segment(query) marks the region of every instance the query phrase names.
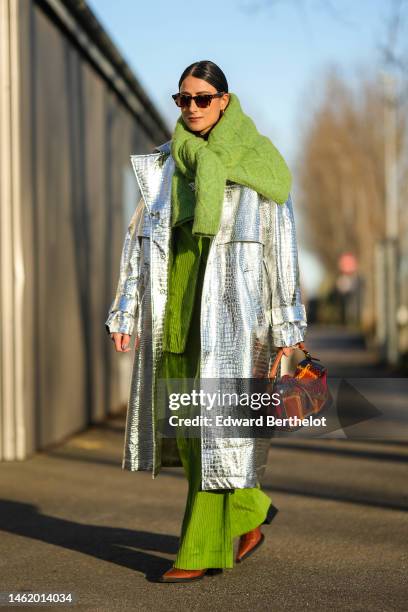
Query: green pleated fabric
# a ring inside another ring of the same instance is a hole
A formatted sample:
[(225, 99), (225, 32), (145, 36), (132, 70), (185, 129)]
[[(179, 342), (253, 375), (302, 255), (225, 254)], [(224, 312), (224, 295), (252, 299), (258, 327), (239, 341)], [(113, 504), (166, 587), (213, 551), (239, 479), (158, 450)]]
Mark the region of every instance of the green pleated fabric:
[[(271, 501), (269, 497), (259, 487), (215, 492), (201, 490), (201, 440), (197, 438), (187, 438), (179, 434), (177, 438), (177, 446), (188, 484), (188, 494), (182, 524), (178, 552), (173, 566), (184, 569), (233, 568), (234, 562), (233, 539), (253, 529), (262, 523), (266, 517)], [(185, 350), (181, 353), (164, 350), (159, 374), (159, 378), (194, 378), (200, 375), (200, 317), (202, 286), (210, 242), (210, 238), (202, 238), (199, 262), (196, 272), (195, 293), (189, 305), (188, 316), (182, 326), (167, 325), (169, 345), (171, 347), (171, 332), (178, 334), (176, 341), (185, 340)], [(190, 240), (185, 232), (183, 238)], [(172, 390), (169, 382), (168, 393)]]

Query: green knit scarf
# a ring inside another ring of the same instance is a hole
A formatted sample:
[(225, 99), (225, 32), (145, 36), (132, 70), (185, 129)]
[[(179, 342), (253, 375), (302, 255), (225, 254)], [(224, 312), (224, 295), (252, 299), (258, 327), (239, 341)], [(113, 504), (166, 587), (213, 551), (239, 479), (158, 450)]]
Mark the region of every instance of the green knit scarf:
[[(237, 94), (229, 93), (229, 102), (222, 116), (209, 133), (208, 140), (198, 136), (187, 128), (182, 116), (178, 118), (172, 138), (171, 153), (175, 163), (175, 170), (172, 177), (171, 197), (172, 201), (172, 227), (193, 218), (193, 235), (213, 236), (218, 232), (221, 216), (225, 185), (227, 180), (247, 186), (267, 198), (281, 205), (287, 201), (291, 186), (291, 173), (284, 159), (269, 138), (259, 133), (252, 119), (243, 112)], [(188, 183), (195, 181), (194, 192)]]
[[(171, 188), (171, 224), (173, 229), (168, 294), (163, 339), (163, 350), (174, 353), (185, 353), (195, 301), (200, 299), (202, 286), (199, 277), (200, 264), (204, 255), (204, 262), (209, 245), (206, 241), (217, 233), (221, 217), (226, 180), (247, 186), (280, 205), (287, 201), (291, 185), (291, 175), (284, 159), (269, 139), (259, 134), (252, 119), (243, 113), (237, 95), (230, 93), (229, 103), (220, 119), (204, 137), (198, 136), (189, 130), (181, 117), (177, 121), (171, 144), (171, 152), (175, 162)], [(195, 192), (188, 183), (195, 181)]]

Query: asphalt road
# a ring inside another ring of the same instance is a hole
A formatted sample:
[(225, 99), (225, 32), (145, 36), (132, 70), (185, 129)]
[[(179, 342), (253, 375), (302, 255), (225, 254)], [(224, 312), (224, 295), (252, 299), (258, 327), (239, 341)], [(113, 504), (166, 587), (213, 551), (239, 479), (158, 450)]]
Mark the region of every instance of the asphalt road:
[[(76, 598), (75, 609), (100, 610), (224, 610), (232, 607), (238, 610), (326, 610), (377, 612), (408, 610), (408, 445), (405, 441), (330, 439), (277, 439), (272, 441), (264, 488), (280, 511), (270, 526), (264, 526), (265, 544), (248, 560), (220, 574), (189, 584), (158, 584), (153, 579), (170, 567), (176, 552), (187, 487), (181, 468), (166, 468), (154, 480), (149, 473), (130, 473), (120, 469), (124, 428), (123, 418), (115, 418), (72, 438), (63, 445), (20, 462), (1, 464), (0, 535), (1, 591), (72, 592)], [(337, 376), (348, 376), (358, 368), (368, 375), (389, 376), (376, 362), (375, 355), (366, 350), (358, 337), (343, 330), (314, 328), (310, 330), (308, 345)], [(341, 360), (333, 347), (338, 339), (343, 344)], [(64, 605), (54, 606), (31, 609), (65, 609)]]

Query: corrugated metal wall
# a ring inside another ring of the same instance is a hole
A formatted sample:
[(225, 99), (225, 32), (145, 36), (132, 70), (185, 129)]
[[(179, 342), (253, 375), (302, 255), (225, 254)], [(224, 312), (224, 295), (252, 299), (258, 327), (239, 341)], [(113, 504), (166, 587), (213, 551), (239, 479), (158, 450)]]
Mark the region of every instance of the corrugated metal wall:
[[(20, 124), (20, 135), (14, 143), (20, 161), (21, 195), (11, 204), (11, 213), (21, 212), (21, 245), (25, 276), (21, 313), (23, 347), (14, 347), (22, 365), (23, 382), (22, 415), (20, 426), (16, 425), (13, 391), (4, 396), (4, 366), (1, 382), (3, 403), (0, 412), (8, 418), (2, 429), (3, 458), (14, 459), (57, 442), (118, 408), (126, 401), (133, 353), (117, 354), (103, 326), (118, 278), (120, 253), (125, 231), (138, 195), (129, 160), (130, 153), (148, 151), (171, 136), (161, 124), (147, 130), (143, 122), (90, 59), (72, 35), (63, 28), (50, 9), (57, 5), (66, 16), (66, 2), (37, 3), (24, 0), (2, 0), (18, 6), (13, 18), (18, 32), (18, 99), (14, 99)], [(20, 324), (8, 310), (1, 315), (1, 327)], [(2, 342), (2, 361), (7, 357), (7, 343)], [(9, 291), (2, 278), (1, 292)], [(9, 251), (14, 254), (18, 245), (12, 244)], [(16, 453), (17, 439), (22, 450)]]

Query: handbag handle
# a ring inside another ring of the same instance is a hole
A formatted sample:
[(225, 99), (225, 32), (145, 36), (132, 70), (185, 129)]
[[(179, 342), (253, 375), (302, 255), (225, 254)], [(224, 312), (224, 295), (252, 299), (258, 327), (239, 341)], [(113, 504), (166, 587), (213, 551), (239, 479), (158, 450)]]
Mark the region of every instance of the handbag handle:
[[(283, 348), (285, 347), (281, 347), (278, 351), (274, 361), (272, 365), (268, 374), (268, 378), (272, 378), (271, 379), (275, 378), (280, 361), (284, 353), (283, 352)], [(303, 351), (305, 355), (308, 359), (312, 359), (311, 355), (307, 349), (306, 349), (303, 341), (302, 341), (298, 343), (298, 348)], [(316, 359), (320, 361), (318, 358), (312, 358)]]

